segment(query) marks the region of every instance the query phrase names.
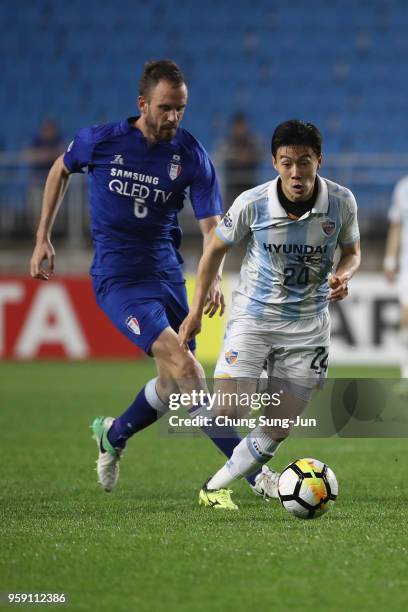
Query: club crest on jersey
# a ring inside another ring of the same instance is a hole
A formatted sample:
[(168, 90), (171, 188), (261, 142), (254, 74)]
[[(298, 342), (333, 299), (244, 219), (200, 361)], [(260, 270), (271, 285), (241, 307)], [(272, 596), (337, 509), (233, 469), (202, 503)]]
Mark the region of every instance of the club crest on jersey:
[(321, 222), (321, 224), (323, 231), (326, 236), (330, 236), (334, 233), (336, 226), (336, 222), (329, 218)]
[(141, 333), (139, 323), (135, 316), (129, 316), (126, 320), (126, 325), (129, 330), (136, 335), (140, 335)]
[(175, 154), (174, 154), (172, 159), (168, 165), (168, 173), (171, 179), (171, 180), (175, 180), (181, 174), (182, 168), (181, 164), (179, 163), (180, 161), (180, 156)]
[(234, 365), (236, 363), (238, 356), (238, 351), (237, 351), (230, 350), (225, 353), (225, 358), (226, 362), (230, 365)]

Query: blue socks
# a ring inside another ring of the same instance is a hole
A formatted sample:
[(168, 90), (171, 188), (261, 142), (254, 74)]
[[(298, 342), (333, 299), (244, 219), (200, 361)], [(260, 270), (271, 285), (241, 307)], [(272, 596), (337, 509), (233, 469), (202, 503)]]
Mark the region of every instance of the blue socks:
[(157, 420), (158, 414), (156, 410), (150, 406), (146, 399), (144, 387), (139, 393), (133, 402), (121, 416), (115, 419), (107, 435), (109, 442), (116, 448), (124, 448), (128, 439), (134, 434), (150, 425)]
[(120, 417), (116, 418), (107, 435), (109, 442), (116, 448), (124, 448), (128, 439), (137, 432), (142, 430), (150, 425), (163, 415), (168, 410), (168, 406), (162, 402), (157, 394), (156, 387), (157, 378), (149, 381), (139, 393), (132, 404), (128, 408)]

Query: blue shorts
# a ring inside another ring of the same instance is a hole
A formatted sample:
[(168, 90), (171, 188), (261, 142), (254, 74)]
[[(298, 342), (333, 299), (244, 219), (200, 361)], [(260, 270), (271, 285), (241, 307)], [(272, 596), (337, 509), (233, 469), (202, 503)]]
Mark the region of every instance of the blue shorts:
[[(189, 310), (186, 289), (184, 281), (172, 282), (158, 279), (154, 280), (137, 280), (129, 278), (115, 278), (117, 279), (93, 276), (93, 286), (97, 303), (116, 327), (131, 341), (146, 353), (150, 355), (152, 345), (166, 327), (170, 327), (177, 333), (181, 323), (187, 315)], [(194, 351), (196, 346), (195, 338), (189, 342), (189, 349)]]

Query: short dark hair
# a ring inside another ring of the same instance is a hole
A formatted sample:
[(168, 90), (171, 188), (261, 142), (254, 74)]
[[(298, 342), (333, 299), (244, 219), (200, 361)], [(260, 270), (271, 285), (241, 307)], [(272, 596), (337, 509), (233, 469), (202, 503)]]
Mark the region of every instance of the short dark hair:
[(147, 98), (150, 92), (161, 80), (165, 80), (172, 84), (174, 87), (178, 87), (186, 83), (184, 76), (177, 64), (170, 60), (151, 60), (145, 64), (145, 67), (139, 83), (139, 95)]
[(279, 147), (284, 146), (307, 146), (311, 147), (318, 157), (321, 155), (322, 137), (318, 128), (314, 125), (301, 120), (293, 119), (282, 123), (277, 126), (272, 136), (271, 149), (272, 154), (275, 158)]

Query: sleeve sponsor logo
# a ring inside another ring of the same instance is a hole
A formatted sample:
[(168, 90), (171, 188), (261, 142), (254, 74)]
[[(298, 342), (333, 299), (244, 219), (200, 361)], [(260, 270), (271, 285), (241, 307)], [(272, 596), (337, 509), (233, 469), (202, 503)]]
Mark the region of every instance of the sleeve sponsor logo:
[(228, 211), (223, 218), (223, 222), (226, 228), (231, 228), (233, 224), (233, 222), (229, 213)]

